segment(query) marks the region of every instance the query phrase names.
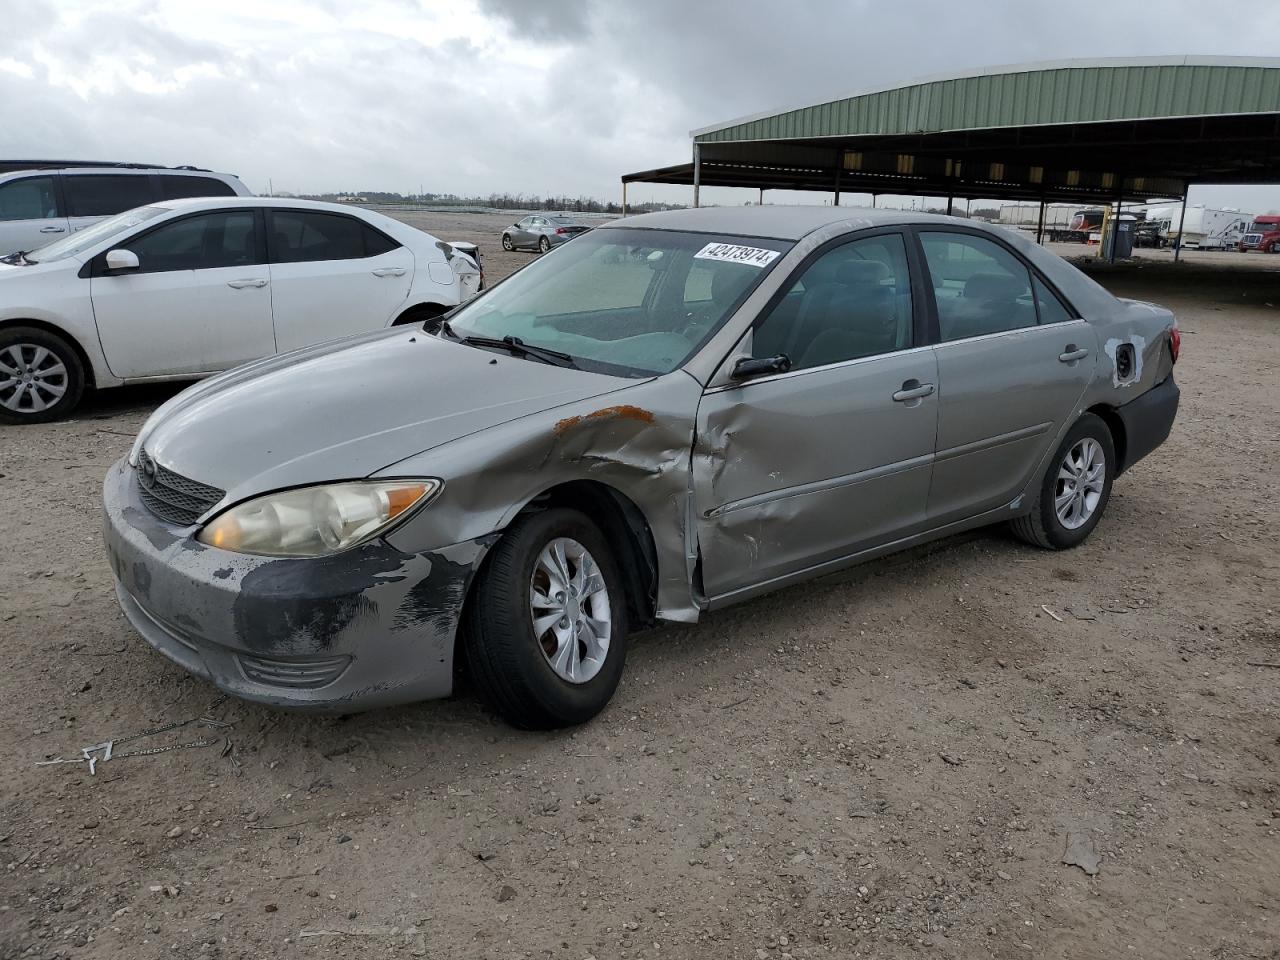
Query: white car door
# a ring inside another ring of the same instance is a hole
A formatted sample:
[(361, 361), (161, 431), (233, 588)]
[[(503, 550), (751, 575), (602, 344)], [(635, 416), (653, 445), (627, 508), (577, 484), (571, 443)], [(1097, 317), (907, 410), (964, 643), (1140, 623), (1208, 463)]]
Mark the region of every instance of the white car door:
[(105, 251), (91, 261), (91, 297), (102, 348), (111, 371), (122, 378), (197, 375), (219, 371), (275, 352), (268, 271), (259, 210), (243, 209), (209, 211), (171, 220), (113, 246), (136, 254), (140, 266), (135, 270), (112, 272), (106, 268)]
[(55, 176), (49, 174), (29, 176), (0, 183), (0, 257), (19, 250), (30, 251), (65, 236), (68, 230), (67, 218), (59, 208)]
[(311, 344), (385, 327), (408, 296), (415, 266), (413, 253), (358, 218), (336, 213), (296, 209), (267, 210), (269, 255), (271, 264), (271, 302), (277, 341), (280, 352)]

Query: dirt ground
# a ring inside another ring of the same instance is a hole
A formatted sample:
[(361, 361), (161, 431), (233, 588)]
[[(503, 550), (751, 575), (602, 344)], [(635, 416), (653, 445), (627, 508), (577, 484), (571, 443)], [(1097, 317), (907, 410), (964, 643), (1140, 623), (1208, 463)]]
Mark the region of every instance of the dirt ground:
[[(872, 957), (1273, 958), (1280, 956), (1280, 666), (1278, 533), (1280, 429), (1280, 258), (1196, 254), (1175, 268), (1161, 255), (1097, 274), (1118, 294), (1163, 302), (1181, 316), (1183, 409), (1169, 442), (1117, 482), (1107, 516), (1087, 545), (1062, 555), (1028, 548), (995, 529), (957, 538), (636, 639), (619, 695), (598, 720), (572, 732), (526, 735), (500, 725), (465, 691), (452, 700), (344, 718), (306, 718), (227, 700), (148, 649), (118, 613), (100, 538), (100, 480), (145, 418), (174, 388), (115, 391), (90, 399), (73, 422), (0, 431), (0, 650), (0, 957), (125, 957), (740, 958)], [(36, 765), (96, 743), (204, 715), (233, 726), (192, 725), (118, 746), (117, 753), (211, 739), (212, 745), (85, 764)], [(491, 280), (531, 258), (497, 249), (502, 217), (423, 217), (440, 237), (482, 241)], [(1081, 862), (1097, 873), (1062, 862), (1070, 840)]]

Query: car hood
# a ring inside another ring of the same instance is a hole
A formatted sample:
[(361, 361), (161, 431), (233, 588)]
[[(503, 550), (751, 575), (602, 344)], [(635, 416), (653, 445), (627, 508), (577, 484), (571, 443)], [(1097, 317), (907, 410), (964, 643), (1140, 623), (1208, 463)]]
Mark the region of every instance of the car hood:
[(224, 489), (226, 504), (272, 490), (327, 481), (362, 478), (402, 459), (490, 427), (614, 390), (636, 381), (548, 365), (439, 339), (413, 326), (325, 344), (253, 363), (194, 386), (161, 407), (143, 429), (137, 441), (161, 465), (188, 478)]

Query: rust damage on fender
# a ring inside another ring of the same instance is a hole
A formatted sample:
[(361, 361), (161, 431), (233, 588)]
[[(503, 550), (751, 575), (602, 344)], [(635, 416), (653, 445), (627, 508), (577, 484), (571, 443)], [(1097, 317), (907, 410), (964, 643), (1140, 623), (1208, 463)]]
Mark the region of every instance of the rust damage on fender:
[(595, 422), (617, 420), (632, 420), (646, 424), (654, 423), (655, 417), (652, 412), (633, 405), (624, 404), (607, 407), (585, 415), (565, 418), (555, 423), (554, 434), (559, 437), (581, 424)]

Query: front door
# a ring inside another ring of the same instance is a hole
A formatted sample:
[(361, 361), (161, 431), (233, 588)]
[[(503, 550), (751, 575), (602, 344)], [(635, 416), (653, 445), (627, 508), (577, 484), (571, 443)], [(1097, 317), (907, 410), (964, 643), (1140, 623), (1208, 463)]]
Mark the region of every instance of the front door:
[(0, 257), (20, 250), (28, 252), (66, 236), (68, 229), (67, 218), (59, 206), (54, 175), (38, 175), (8, 181), (0, 185)]
[(969, 517), (1010, 503), (1026, 485), (1064, 422), (1074, 416), (1077, 404), (1092, 377), (1097, 358), (1096, 336), (1087, 321), (1079, 318), (1014, 252), (989, 238), (963, 232), (921, 231), (919, 236), (934, 291), (939, 329), (937, 354), (939, 410), (937, 449), (928, 509), (931, 525)]
[(920, 530), (925, 520), (937, 420), (936, 361), (932, 348), (917, 345), (912, 287), (903, 235), (887, 232), (837, 244), (813, 257), (766, 310), (751, 333), (753, 358), (787, 356), (791, 370), (707, 391), (699, 407), (694, 462), (694, 489), (704, 590), (711, 600), (833, 561)]
[[(405, 301), (414, 278), (415, 260), (411, 252), (361, 220), (342, 214), (301, 210), (279, 209), (268, 211), (272, 287), (271, 301), (278, 345), (281, 352), (332, 339), (386, 327)], [(441, 253), (438, 269), (452, 282), (453, 276)], [(420, 268), (427, 270), (433, 265), (423, 263)]]
[(91, 297), (101, 343), (111, 372), (123, 378), (201, 374), (219, 371), (275, 352), (268, 269), (259, 240), (258, 213), (250, 208), (198, 214), (167, 222), (116, 245), (132, 252), (139, 258), (139, 269), (112, 275), (105, 267), (105, 254), (100, 254), (91, 265)]

